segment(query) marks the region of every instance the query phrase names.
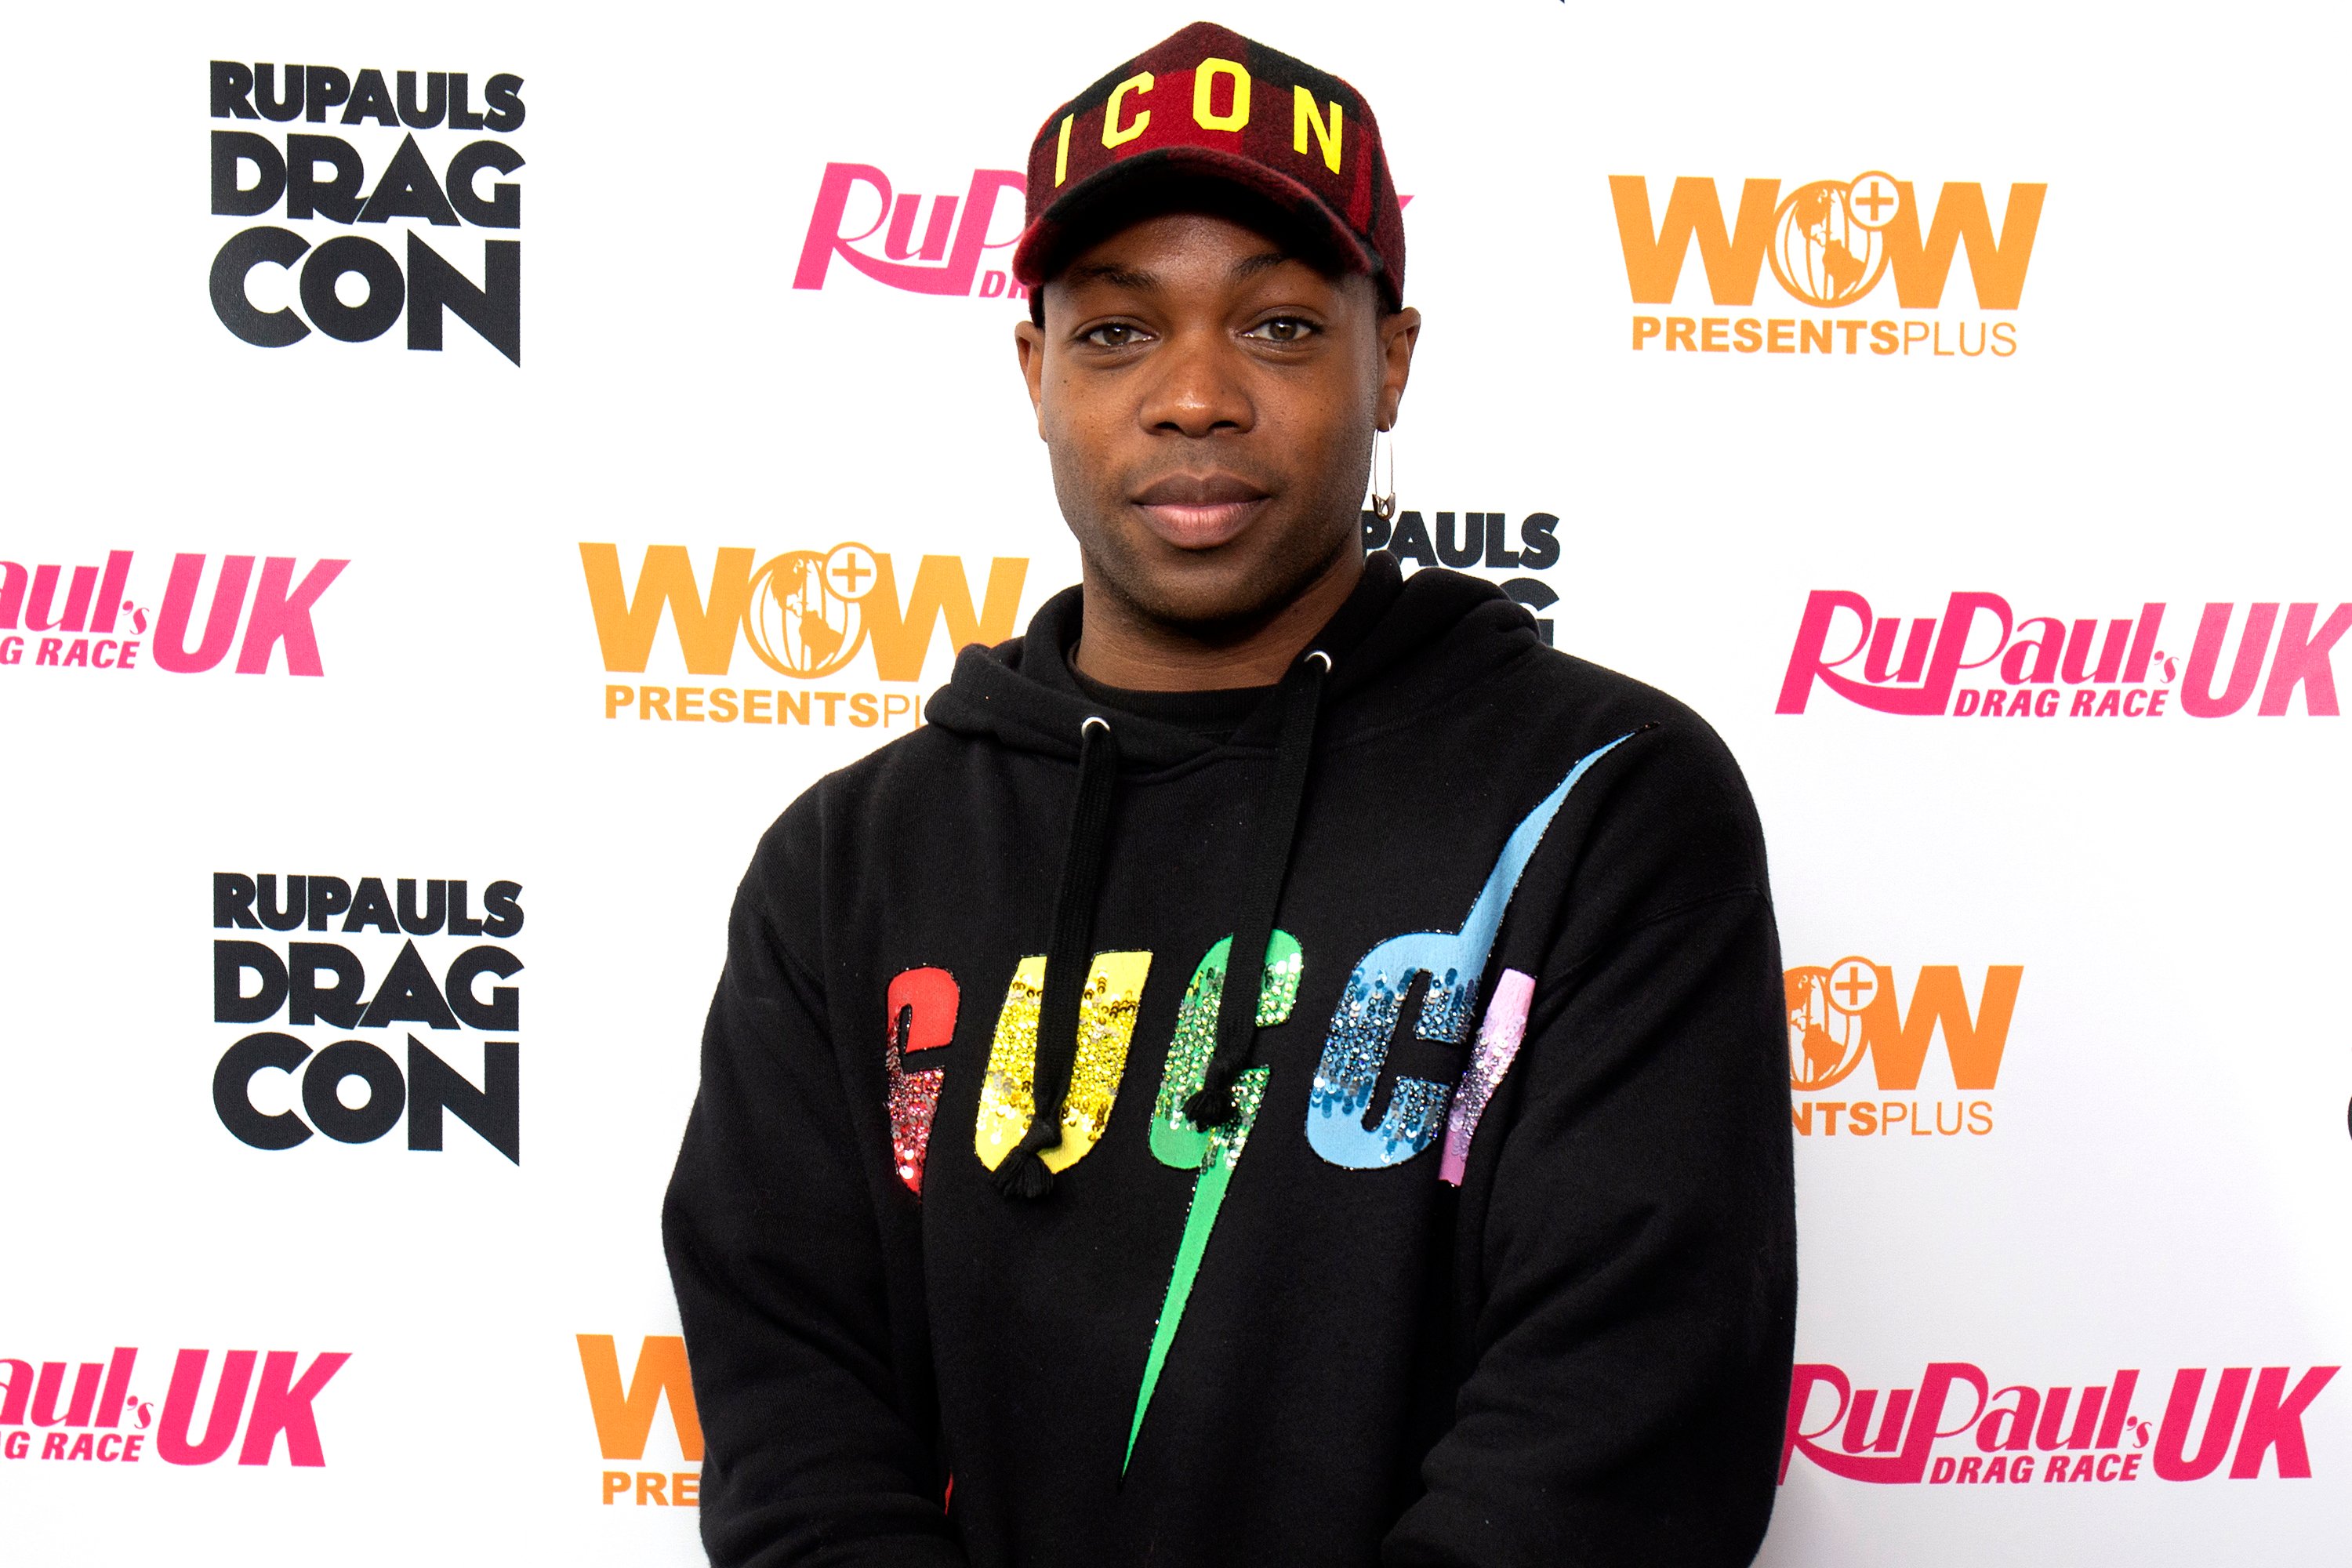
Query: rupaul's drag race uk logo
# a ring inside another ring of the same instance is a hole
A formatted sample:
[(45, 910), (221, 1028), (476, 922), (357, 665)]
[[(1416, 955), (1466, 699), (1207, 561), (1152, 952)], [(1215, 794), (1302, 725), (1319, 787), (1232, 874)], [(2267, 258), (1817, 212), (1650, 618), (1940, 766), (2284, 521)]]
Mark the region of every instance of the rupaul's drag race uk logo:
[[(1712, 177), (1675, 177), (1661, 214), (1654, 213), (1652, 180), (1638, 174), (1609, 177), (1630, 297), (1636, 305), (1672, 307), (1681, 300), (1686, 258), (1696, 246), (1715, 314), (1637, 313), (1632, 318), (1631, 346), (1637, 352), (1939, 358), (2006, 359), (2019, 352), (2018, 328), (2011, 314), (2019, 307), (2047, 189), (2043, 183), (2012, 184), (1998, 226), (1979, 182), (1946, 182), (1935, 196), (1932, 213), (1922, 215), (1923, 186), (1873, 170), (1848, 180), (1810, 180), (1787, 188), (1776, 178), (1749, 178), (1741, 183), (1735, 216), (1727, 223), (1720, 188)], [(1963, 254), (1979, 312), (1973, 319), (1944, 309), (1954, 258)], [(1767, 269), (1781, 296), (1811, 314), (1748, 313)], [(1890, 278), (1899, 310), (1934, 314), (1884, 317), (1885, 297), (1864, 303)]]
[(1994, 1385), (1977, 1364), (1930, 1363), (1916, 1388), (1861, 1388), (1837, 1365), (1801, 1363), (1794, 1368), (1780, 1472), (1784, 1484), (1797, 1457), (1840, 1479), (1883, 1485), (2090, 1486), (2201, 1480), (2225, 1472), (2231, 1479), (2310, 1479), (2315, 1472), (2304, 1428), (2305, 1416), (2339, 1367), (2187, 1367), (2175, 1371), (2158, 1405), (2136, 1409), (2142, 1377), (2138, 1369), (2120, 1369), (2096, 1384)]
[(312, 616), (320, 599), (350, 563), (321, 558), (302, 571), (296, 557), (251, 555), (184, 552), (173, 555), (158, 604), (152, 568), (140, 572), (132, 551), (112, 550), (101, 565), (0, 562), (0, 669), (117, 672), (158, 669), (174, 673), (203, 673), (221, 668), (234, 647), (236, 673), (320, 676), (324, 671)]
[[(525, 163), (510, 138), (525, 122), (521, 77), (502, 71), (477, 80), (467, 73), (218, 60), (210, 63), (210, 212), (221, 219), (278, 218), (236, 230), (217, 248), (210, 272), (210, 293), (216, 317), (233, 336), (261, 348), (287, 348), (314, 334), (350, 344), (379, 340), (405, 316), (407, 350), (441, 351), (451, 315), (514, 364), (520, 363), (520, 240), (521, 186), (509, 179)], [(466, 254), (467, 230), (481, 232), (478, 263)]]
[(2352, 625), (2352, 604), (2337, 604), (2323, 616), (2321, 602), (2206, 602), (2197, 616), (2186, 661), (2165, 650), (2167, 604), (2150, 601), (2126, 616), (2017, 616), (2008, 599), (1991, 593), (1953, 593), (1937, 616), (1878, 616), (1863, 595), (1844, 590), (1814, 590), (1802, 613), (1779, 697), (1778, 713), (1805, 714), (1817, 687), (1862, 709), (1887, 714), (2011, 720), (2221, 718), (2242, 713), (2260, 691), (2254, 711), (2263, 716), (2286, 716), (2298, 694), (2305, 715), (2335, 716), (2340, 712), (2332, 666), (2334, 647)]
[(751, 726), (912, 727), (921, 722), (914, 692), (878, 689), (866, 682), (911, 683), (922, 680), (937, 629), (943, 624), (950, 648), (1004, 641), (1013, 634), (1028, 558), (992, 558), (976, 605), (969, 559), (925, 554), (902, 591), (898, 561), (857, 542), (789, 550), (762, 561), (751, 547), (717, 549), (705, 590), (689, 551), (680, 544), (646, 546), (633, 590), (624, 579), (618, 547), (609, 542), (582, 542), (579, 548), (597, 639), (607, 675), (643, 675), (654, 658), (666, 613), (687, 675), (728, 678), (744, 644), (765, 668), (799, 684), (780, 689), (761, 685), (607, 683), (603, 690), (605, 718)]
[(319, 1352), (305, 1366), (296, 1351), (227, 1350), (179, 1349), (160, 1403), (137, 1386), (141, 1352), (137, 1347), (116, 1347), (103, 1363), (0, 1359), (0, 1458), (12, 1461), (80, 1463), (116, 1468), (154, 1461), (184, 1467), (210, 1465), (234, 1450), (239, 1466), (266, 1467), (281, 1456), (294, 1467), (315, 1468), (326, 1464), (314, 1403), (350, 1357), (348, 1352)]
[[(1010, 276), (1009, 266), (983, 271), (981, 265), (987, 251), (1009, 249), (1020, 233), (1025, 180), (1019, 171), (975, 169), (963, 193), (931, 195), (895, 191), (890, 178), (876, 165), (828, 162), (821, 179), (793, 283), (796, 289), (825, 288), (835, 258), (876, 282), (915, 294), (1024, 299), (1027, 290)], [(1009, 215), (999, 224), (999, 209)]]

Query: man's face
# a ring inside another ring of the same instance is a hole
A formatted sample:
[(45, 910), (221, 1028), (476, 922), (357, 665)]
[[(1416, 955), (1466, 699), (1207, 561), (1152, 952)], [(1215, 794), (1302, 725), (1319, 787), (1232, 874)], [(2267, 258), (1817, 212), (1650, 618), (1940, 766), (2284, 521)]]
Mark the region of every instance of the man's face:
[(1137, 222), (1080, 252), (1044, 289), (1044, 325), (1018, 326), (1019, 358), (1049, 451), (1059, 505), (1084, 553), (1088, 591), (1112, 594), (1125, 609), (1168, 628), (1242, 627), (1290, 602), (1310, 584), (1358, 558), (1359, 518), (1374, 431), (1394, 422), (1419, 320), (1412, 310), (1383, 317), (1369, 277), (1328, 277), (1255, 230), (1221, 216), (1177, 212)]

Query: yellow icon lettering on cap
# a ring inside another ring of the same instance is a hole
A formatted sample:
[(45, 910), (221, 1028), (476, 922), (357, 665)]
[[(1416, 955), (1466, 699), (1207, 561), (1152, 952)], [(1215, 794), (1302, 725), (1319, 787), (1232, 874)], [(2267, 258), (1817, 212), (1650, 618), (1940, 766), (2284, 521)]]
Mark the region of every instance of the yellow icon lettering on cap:
[(1150, 91), (1154, 84), (1153, 74), (1146, 70), (1122, 81), (1113, 88), (1106, 103), (1102, 143), (1107, 148), (1114, 148), (1139, 136), (1149, 125), (1150, 117), (1150, 110), (1139, 110), (1131, 124), (1122, 127), (1119, 122), (1124, 99), (1131, 91), (1139, 95)]
[(1340, 170), (1343, 125), (1343, 105), (1336, 100), (1330, 102), (1328, 126), (1320, 114), (1314, 96), (1304, 85), (1295, 87), (1294, 151), (1301, 155), (1308, 153), (1308, 133), (1311, 127), (1327, 166), (1335, 174)]
[[(1238, 63), (1218, 58), (1204, 58), (1195, 69), (1192, 113), (1196, 123), (1203, 129), (1236, 132), (1244, 129), (1249, 121), (1251, 78), (1246, 68)], [(1233, 80), (1233, 100), (1230, 112), (1223, 116), (1213, 112), (1214, 83), (1221, 75)]]
[(1055, 160), (1055, 184), (1058, 187), (1066, 179), (1068, 151), (1075, 113), (1064, 116), (1059, 129)]

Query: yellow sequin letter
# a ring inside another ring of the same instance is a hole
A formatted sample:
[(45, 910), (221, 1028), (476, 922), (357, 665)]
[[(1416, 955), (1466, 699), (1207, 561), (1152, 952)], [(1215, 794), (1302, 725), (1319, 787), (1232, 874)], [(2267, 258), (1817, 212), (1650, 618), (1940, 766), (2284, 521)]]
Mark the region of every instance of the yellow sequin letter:
[[(1080, 1003), (1077, 1050), (1063, 1110), (1061, 1142), (1041, 1154), (1045, 1167), (1058, 1173), (1086, 1155), (1101, 1138), (1113, 1108), (1151, 957), (1149, 951), (1097, 953)], [(1042, 955), (1024, 958), (1017, 967), (998, 1019), (979, 1104), (974, 1147), (983, 1165), (993, 1171), (1022, 1139), (1035, 1110), (1034, 1079), (1038, 1024), (1046, 963)]]

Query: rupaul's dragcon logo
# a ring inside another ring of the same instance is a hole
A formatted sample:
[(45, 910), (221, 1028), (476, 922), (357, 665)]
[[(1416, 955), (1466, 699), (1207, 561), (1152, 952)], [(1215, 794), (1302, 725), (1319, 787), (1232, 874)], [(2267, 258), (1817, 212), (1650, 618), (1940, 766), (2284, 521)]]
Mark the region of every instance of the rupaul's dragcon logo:
[(510, 983), (526, 966), (510, 943), (524, 927), (520, 884), (511, 880), (253, 874), (223, 870), (212, 879), (214, 940), (213, 1021), (242, 1031), (217, 1059), (211, 1088), (216, 1118), (231, 1135), (252, 1148), (278, 1152), (299, 1148), (320, 1132), (330, 1142), (312, 1150), (375, 1142), (405, 1120), (408, 1150), (438, 1152), (445, 1148), (446, 1117), (461, 1122), (510, 1163), (520, 1164), (520, 988)]
[[(236, 221), (272, 216), (281, 221), (241, 227), (220, 245), (210, 269), (210, 297), (218, 320), (236, 338), (262, 348), (287, 348), (313, 335), (352, 344), (380, 339), (405, 316), (407, 350), (442, 351), (447, 316), (454, 316), (511, 363), (520, 363), (520, 240), (521, 209), (521, 186), (509, 179), (525, 162), (509, 137), (525, 122), (521, 77), (502, 71), (476, 81), (468, 73), (217, 60), (209, 63), (211, 214)], [(477, 282), (462, 243), (467, 229), (482, 232)]]
[(1514, 531), (1508, 514), (1500, 511), (1436, 510), (1430, 514), (1434, 525), (1418, 510), (1404, 511), (1391, 521), (1368, 510), (1360, 513), (1364, 549), (1387, 552), (1402, 564), (1524, 574), (1498, 579), (1500, 588), (1532, 615), (1544, 643), (1555, 643), (1554, 622), (1542, 613), (1559, 603), (1560, 595), (1540, 577), (1526, 574), (1549, 570), (1559, 562), (1562, 551), (1556, 533), (1561, 521), (1553, 513), (1539, 511), (1524, 515)]

